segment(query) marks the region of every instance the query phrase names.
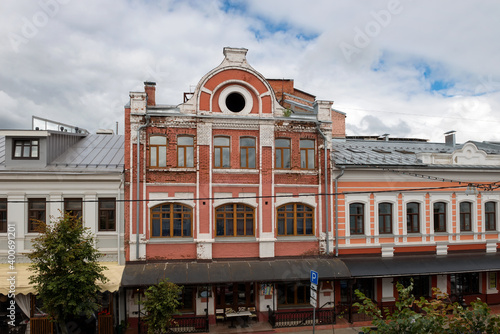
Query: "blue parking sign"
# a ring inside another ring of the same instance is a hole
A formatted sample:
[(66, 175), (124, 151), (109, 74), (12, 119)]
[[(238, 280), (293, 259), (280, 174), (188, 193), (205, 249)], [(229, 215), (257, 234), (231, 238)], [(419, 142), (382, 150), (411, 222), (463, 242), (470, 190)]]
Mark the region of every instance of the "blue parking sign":
[(311, 270), (310, 273), (310, 282), (313, 284), (318, 285), (318, 282), (319, 276), (317, 272), (313, 270)]

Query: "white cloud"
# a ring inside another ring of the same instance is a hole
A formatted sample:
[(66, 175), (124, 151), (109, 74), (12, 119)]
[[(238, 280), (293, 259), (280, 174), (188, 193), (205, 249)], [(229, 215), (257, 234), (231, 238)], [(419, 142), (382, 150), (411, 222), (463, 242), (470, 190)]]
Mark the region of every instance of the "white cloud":
[[(143, 81), (157, 81), (157, 103), (177, 104), (182, 102), (182, 93), (197, 83), (203, 75), (222, 61), (222, 47), (228, 46), (249, 48), (248, 62), (268, 78), (293, 78), (297, 87), (315, 95), (320, 99), (334, 100), (336, 108), (347, 113), (349, 134), (379, 135), (384, 128), (394, 136), (419, 137), (442, 142), (444, 132), (456, 129), (458, 140), (500, 140), (492, 125), (500, 122), (496, 111), (500, 104), (500, 73), (495, 56), (500, 50), (500, 41), (496, 36), (500, 26), (495, 14), (500, 10), (499, 2), (484, 0), (475, 2), (388, 0), (363, 2), (320, 0), (313, 2), (283, 0), (185, 1), (165, 0), (137, 1), (113, 0), (107, 1), (41, 0), (32, 2), (7, 0), (0, 2), (0, 34), (4, 39), (0, 46), (0, 120), (4, 127), (29, 128), (32, 114), (94, 130), (103, 127), (115, 127), (116, 121), (123, 125), (123, 105), (127, 103), (129, 91), (142, 89)], [(347, 44), (357, 48), (349, 60), (340, 46)], [(18, 44), (12, 43), (12, 36), (19, 36)], [(228, 4), (236, 6), (235, 10), (226, 10)]]

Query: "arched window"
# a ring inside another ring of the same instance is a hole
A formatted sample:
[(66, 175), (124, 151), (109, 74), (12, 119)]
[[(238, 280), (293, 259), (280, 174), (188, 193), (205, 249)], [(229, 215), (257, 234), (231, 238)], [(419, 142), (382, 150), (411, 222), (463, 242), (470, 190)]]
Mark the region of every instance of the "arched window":
[(151, 208), (151, 237), (192, 237), (192, 208), (188, 206), (178, 203), (164, 203)]
[(254, 208), (248, 205), (239, 203), (233, 203), (231, 204), (227, 204), (220, 206), (215, 209), (216, 217), (216, 236), (224, 236), (229, 237), (238, 236), (242, 237), (247, 236), (254, 236), (254, 227), (255, 215)]
[(314, 235), (314, 208), (308, 205), (297, 203), (289, 203), (281, 206), (277, 208), (277, 220), (278, 236), (295, 236)]
[(446, 206), (447, 206), (445, 202), (437, 202), (433, 204), (434, 229), (435, 232), (446, 232)]
[(149, 148), (150, 154), (149, 167), (166, 167), (167, 149), (167, 138), (162, 135), (151, 135), (149, 138)]
[(350, 230), (350, 234), (353, 235), (360, 234), (364, 234), (364, 204), (362, 203), (353, 203), (349, 205)]
[(492, 231), (496, 230), (496, 202), (491, 202), (491, 201), (485, 203), (485, 229), (488, 231)]
[(472, 206), (471, 202), (461, 202), (460, 205), (460, 230), (463, 231), (471, 231), (472, 219)]

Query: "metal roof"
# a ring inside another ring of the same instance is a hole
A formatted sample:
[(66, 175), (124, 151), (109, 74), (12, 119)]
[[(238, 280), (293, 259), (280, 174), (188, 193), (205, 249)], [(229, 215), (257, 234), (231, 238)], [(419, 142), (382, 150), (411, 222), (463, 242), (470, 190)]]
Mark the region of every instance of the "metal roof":
[(320, 279), (349, 278), (350, 274), (344, 263), (337, 259), (327, 258), (311, 258), (307, 259), (300, 259), (248, 260), (236, 260), (205, 262), (180, 262), (127, 264), (123, 273), (122, 282), (122, 287), (148, 286), (157, 283), (164, 278), (168, 278), (170, 282), (178, 284), (211, 284), (233, 282), (269, 282), (310, 280), (310, 270), (317, 271)]
[(0, 164), (3, 164), (5, 161), (5, 136), (0, 136)]
[(98, 168), (111, 169), (123, 169), (124, 165), (124, 135), (107, 135), (91, 134), (82, 139), (68, 149), (62, 154), (52, 161), (49, 166), (63, 168), (90, 168), (94, 169)]
[[(55, 170), (66, 171), (86, 171), (91, 170), (121, 171), (124, 167), (124, 135), (109, 135), (91, 134), (82, 138), (49, 163), (45, 169), (53, 171)], [(4, 136), (0, 136), (0, 165), (2, 165), (2, 170), (5, 170), (5, 145), (6, 141)], [(38, 170), (41, 168), (35, 168)]]
[[(454, 146), (450, 146), (443, 143), (432, 143), (420, 141), (395, 141), (373, 140), (345, 139), (347, 140), (334, 140), (332, 156), (336, 165), (353, 166), (412, 166), (421, 167), (428, 166), (417, 158), (417, 154), (422, 153), (438, 153), (451, 154), (455, 151), (462, 148), (464, 144), (457, 144)], [(479, 150), (484, 150), (487, 154), (500, 155), (500, 144), (489, 142), (477, 142), (471, 141)], [(480, 166), (433, 165), (433, 167), (447, 168), (451, 167), (470, 168), (476, 168)], [(491, 169), (491, 166), (486, 167)]]
[(342, 259), (353, 277), (384, 277), (414, 275), (424, 275), (454, 273), (467, 272), (475, 272), (496, 271), (500, 270), (500, 253), (463, 253), (461, 254), (435, 255), (424, 255), (396, 256), (388, 258), (376, 257), (352, 258), (344, 258)]

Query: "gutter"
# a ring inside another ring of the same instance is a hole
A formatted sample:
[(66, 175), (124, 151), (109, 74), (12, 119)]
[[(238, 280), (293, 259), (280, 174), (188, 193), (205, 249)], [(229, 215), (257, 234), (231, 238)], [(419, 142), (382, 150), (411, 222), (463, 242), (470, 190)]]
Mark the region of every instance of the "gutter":
[(136, 190), (136, 260), (139, 260), (139, 242), (140, 238), (139, 236), (140, 226), (139, 222), (140, 218), (140, 131), (148, 126), (150, 121), (150, 115), (146, 114), (145, 116), (146, 122), (145, 124), (140, 126), (137, 130), (137, 158), (136, 167), (137, 171)]
[(343, 176), (345, 171), (345, 167), (343, 166), (342, 165), (340, 174), (336, 177), (334, 181), (335, 181), (335, 257), (338, 257), (339, 252), (338, 241), (338, 180)]

